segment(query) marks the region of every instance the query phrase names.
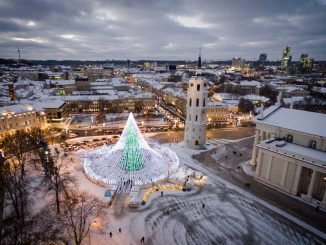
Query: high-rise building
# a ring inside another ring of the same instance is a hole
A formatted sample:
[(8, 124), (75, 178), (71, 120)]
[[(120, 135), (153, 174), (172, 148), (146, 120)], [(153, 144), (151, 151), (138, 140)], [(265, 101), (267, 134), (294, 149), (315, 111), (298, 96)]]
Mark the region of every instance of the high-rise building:
[(283, 50), (281, 64), (281, 68), (282, 70), (286, 70), (291, 64), (292, 56), (291, 57), (290, 52), (291, 48), (289, 47), (287, 47)]
[(129, 74), (130, 63), (130, 59), (128, 59), (127, 62), (127, 71)]
[(313, 67), (314, 59), (310, 58), (308, 58), (308, 54), (301, 54), (300, 59), (300, 71), (303, 72), (307, 72), (311, 71)]
[(195, 149), (200, 149), (204, 147), (206, 142), (206, 124), (207, 120), (206, 113), (206, 108), (208, 95), (207, 86), (207, 81), (201, 74), (201, 55), (199, 55), (198, 64), (198, 68), (195, 76), (191, 77), (189, 84), (187, 96), (187, 113), (185, 125), (185, 135), (184, 140), (185, 144), (188, 148)]
[(261, 53), (259, 56), (259, 60), (258, 61), (262, 62), (266, 62), (267, 60), (267, 53)]
[(241, 70), (241, 67), (242, 69), (245, 65), (245, 60), (240, 58), (233, 58), (232, 61), (232, 67), (233, 67), (237, 70)]

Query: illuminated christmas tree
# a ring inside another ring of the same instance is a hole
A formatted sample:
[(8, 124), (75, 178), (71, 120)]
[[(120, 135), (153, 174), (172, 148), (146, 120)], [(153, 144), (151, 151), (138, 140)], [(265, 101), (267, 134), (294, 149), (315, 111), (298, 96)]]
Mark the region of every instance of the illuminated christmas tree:
[(176, 171), (179, 165), (179, 160), (176, 154), (169, 149), (151, 141), (147, 142), (141, 133), (131, 112), (122, 133), (118, 141), (115, 145), (106, 146), (85, 152), (85, 156), (84, 169), (86, 174), (91, 178), (106, 183), (124, 187), (119, 191), (123, 192), (131, 189), (125, 188), (126, 183), (132, 183), (132, 185), (141, 185), (155, 182), (162, 179), (166, 178), (171, 172)]
[(123, 168), (124, 169), (130, 171), (137, 171), (143, 168), (144, 166), (144, 162), (142, 154), (140, 148), (136, 132), (134, 127), (135, 126), (131, 124), (127, 132), (127, 136), (122, 156), (120, 161)]

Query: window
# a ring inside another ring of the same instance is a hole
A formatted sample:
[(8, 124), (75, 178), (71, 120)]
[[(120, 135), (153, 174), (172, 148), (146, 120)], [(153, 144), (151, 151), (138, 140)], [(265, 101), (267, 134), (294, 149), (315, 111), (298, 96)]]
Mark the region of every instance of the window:
[(192, 103), (192, 99), (190, 97), (189, 101), (189, 105), (191, 108)]
[(193, 87), (193, 83), (191, 83), (190, 86)]
[(191, 121), (191, 115), (189, 113), (189, 121)]
[(195, 143), (195, 145), (198, 145), (198, 140), (196, 140)]
[(200, 106), (199, 105), (199, 98), (197, 98), (196, 101), (196, 107)]
[(308, 144), (308, 147), (311, 148), (316, 149), (317, 142), (314, 140), (310, 140)]
[(203, 107), (205, 107), (205, 97), (203, 100)]
[(197, 84), (197, 91), (200, 91), (200, 84)]
[(208, 86), (206, 85), (208, 84), (204, 83), (204, 87)]
[(293, 135), (289, 134), (288, 134), (286, 138), (286, 141), (292, 143), (293, 141)]
[(198, 119), (198, 115), (196, 115), (195, 120), (196, 122)]

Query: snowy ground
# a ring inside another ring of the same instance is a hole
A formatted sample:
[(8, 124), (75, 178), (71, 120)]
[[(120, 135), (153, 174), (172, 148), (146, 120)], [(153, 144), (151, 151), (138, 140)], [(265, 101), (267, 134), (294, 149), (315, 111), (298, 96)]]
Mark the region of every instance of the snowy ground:
[[(326, 240), (326, 235), (303, 223), (298, 220), (241, 189), (234, 186), (207, 170), (192, 159), (191, 155), (200, 152), (187, 149), (181, 143), (169, 145), (177, 154), (183, 167), (204, 173), (207, 177), (207, 181), (202, 189), (196, 188), (190, 192), (165, 192), (162, 198), (158, 193), (153, 194), (145, 206), (138, 209), (130, 209), (126, 207), (126, 198), (122, 196), (107, 210), (107, 215), (97, 222), (98, 226), (92, 227), (90, 235), (85, 239), (85, 243), (98, 244), (140, 244), (140, 240), (144, 235), (146, 244), (281, 244), (323, 244), (322, 236)], [(81, 189), (86, 190), (103, 199), (105, 188), (95, 185), (85, 178), (79, 153), (71, 153), (72, 160), (69, 164), (70, 172), (77, 177)], [(120, 227), (123, 233), (117, 232)], [(114, 237), (108, 236), (111, 231)]]

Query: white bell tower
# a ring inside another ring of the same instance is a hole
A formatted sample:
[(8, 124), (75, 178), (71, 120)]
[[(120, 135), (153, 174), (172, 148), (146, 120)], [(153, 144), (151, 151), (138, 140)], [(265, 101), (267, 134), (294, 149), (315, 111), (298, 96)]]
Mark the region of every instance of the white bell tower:
[(208, 95), (207, 88), (207, 80), (201, 76), (201, 55), (199, 55), (198, 64), (198, 68), (195, 76), (191, 77), (188, 88), (187, 97), (187, 113), (185, 125), (185, 134), (184, 138), (185, 146), (192, 149), (201, 149), (205, 146), (206, 142), (206, 126), (207, 122), (206, 109)]

